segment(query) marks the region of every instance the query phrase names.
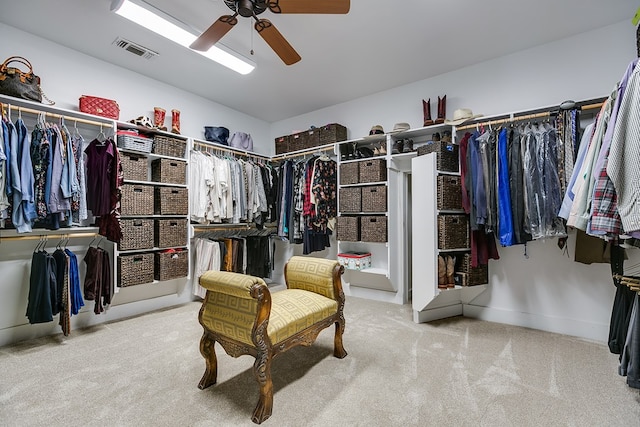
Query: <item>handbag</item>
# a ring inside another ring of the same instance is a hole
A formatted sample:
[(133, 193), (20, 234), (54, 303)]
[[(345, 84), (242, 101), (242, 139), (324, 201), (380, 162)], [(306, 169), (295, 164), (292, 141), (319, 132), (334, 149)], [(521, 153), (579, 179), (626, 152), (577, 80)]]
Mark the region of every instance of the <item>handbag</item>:
[(253, 141), (250, 135), (246, 133), (242, 132), (235, 132), (229, 140), (229, 146), (238, 149), (248, 151), (253, 151)]
[[(44, 96), (51, 105), (56, 104), (45, 96), (40, 86), (40, 78), (34, 74), (32, 65), (27, 59), (19, 56), (11, 56), (4, 61), (0, 68), (0, 94), (40, 102)], [(27, 67), (29, 71), (23, 71), (18, 68), (8, 66), (15, 61)]]
[(81, 112), (118, 120), (120, 111), (118, 103), (116, 101), (109, 99), (92, 96), (82, 95), (79, 99), (79, 108)]
[(205, 126), (205, 139), (210, 142), (213, 142), (229, 146), (228, 145), (229, 129), (225, 127)]

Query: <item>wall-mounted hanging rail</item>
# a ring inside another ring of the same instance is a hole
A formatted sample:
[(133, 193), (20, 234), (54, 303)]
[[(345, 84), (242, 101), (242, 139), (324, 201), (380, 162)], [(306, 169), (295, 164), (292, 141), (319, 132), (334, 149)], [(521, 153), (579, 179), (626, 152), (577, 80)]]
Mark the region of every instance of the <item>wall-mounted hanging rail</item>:
[(202, 149), (202, 151), (217, 151), (224, 152), (251, 158), (266, 160), (270, 160), (270, 157), (252, 152), (232, 148), (214, 143), (201, 141), (199, 140), (194, 140), (193, 145), (194, 149)]

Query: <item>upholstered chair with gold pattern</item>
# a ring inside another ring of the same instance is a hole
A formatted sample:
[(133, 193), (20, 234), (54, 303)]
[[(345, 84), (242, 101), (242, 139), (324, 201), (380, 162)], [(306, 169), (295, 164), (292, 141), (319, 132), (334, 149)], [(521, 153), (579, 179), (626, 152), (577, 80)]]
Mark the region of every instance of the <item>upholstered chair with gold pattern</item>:
[(199, 314), (199, 320), (204, 329), (200, 344), (200, 350), (206, 362), (206, 369), (198, 387), (203, 389), (217, 382), (217, 361), (214, 346), (217, 341), (230, 356), (237, 357), (247, 354), (255, 357), (253, 371), (260, 388), (260, 397), (252, 416), (252, 421), (259, 424), (271, 416), (273, 403), (273, 385), (271, 375), (271, 363), (274, 357), (297, 345), (309, 346), (314, 343), (319, 332), (335, 323), (334, 356), (343, 359), (347, 354), (343, 346), (342, 338), (345, 326), (343, 311), (345, 299), (341, 282), (343, 268), (337, 261), (303, 256), (293, 256), (284, 267), (286, 289), (271, 293), (265, 282), (260, 278), (232, 272), (207, 271), (200, 278), (200, 285), (208, 289)]

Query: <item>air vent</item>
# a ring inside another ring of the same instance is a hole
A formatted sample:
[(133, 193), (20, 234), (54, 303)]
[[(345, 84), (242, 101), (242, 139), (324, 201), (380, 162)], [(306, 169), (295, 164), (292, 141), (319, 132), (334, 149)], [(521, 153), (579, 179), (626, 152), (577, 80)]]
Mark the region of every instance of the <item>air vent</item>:
[(151, 59), (159, 55), (158, 53), (140, 45), (120, 37), (119, 37), (114, 40), (113, 44), (118, 47), (138, 56), (147, 59)]

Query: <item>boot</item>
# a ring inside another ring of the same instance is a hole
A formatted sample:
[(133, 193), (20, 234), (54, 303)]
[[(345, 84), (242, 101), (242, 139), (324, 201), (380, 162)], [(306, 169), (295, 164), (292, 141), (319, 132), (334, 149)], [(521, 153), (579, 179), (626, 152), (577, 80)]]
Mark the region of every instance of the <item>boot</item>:
[(450, 288), (455, 288), (454, 277), (456, 258), (455, 256), (451, 256), (446, 258), (446, 277), (447, 287)]
[(172, 115), (172, 128), (171, 132), (175, 134), (180, 134), (180, 111), (176, 109), (171, 109)]
[(446, 111), (446, 95), (442, 97), (442, 98), (438, 97), (438, 106), (437, 117), (435, 121), (435, 124), (440, 124), (444, 123), (445, 119)]
[(423, 115), (424, 119), (423, 126), (429, 126), (434, 124), (434, 122), (431, 117), (430, 102), (430, 98), (426, 101), (422, 100), (423, 106)]
[(446, 289), (447, 287), (446, 268), (446, 262), (442, 255), (438, 255), (438, 288), (441, 289)]
[(158, 107), (154, 107), (154, 126), (156, 129), (166, 131), (167, 127), (163, 124), (165, 123), (166, 111), (165, 109)]
[(393, 145), (392, 146), (392, 153), (390, 154), (399, 154), (403, 152), (404, 142), (401, 138), (400, 140), (394, 141)]
[(408, 139), (404, 141), (403, 150), (402, 152), (404, 153), (408, 153), (413, 151), (413, 141), (412, 139)]

